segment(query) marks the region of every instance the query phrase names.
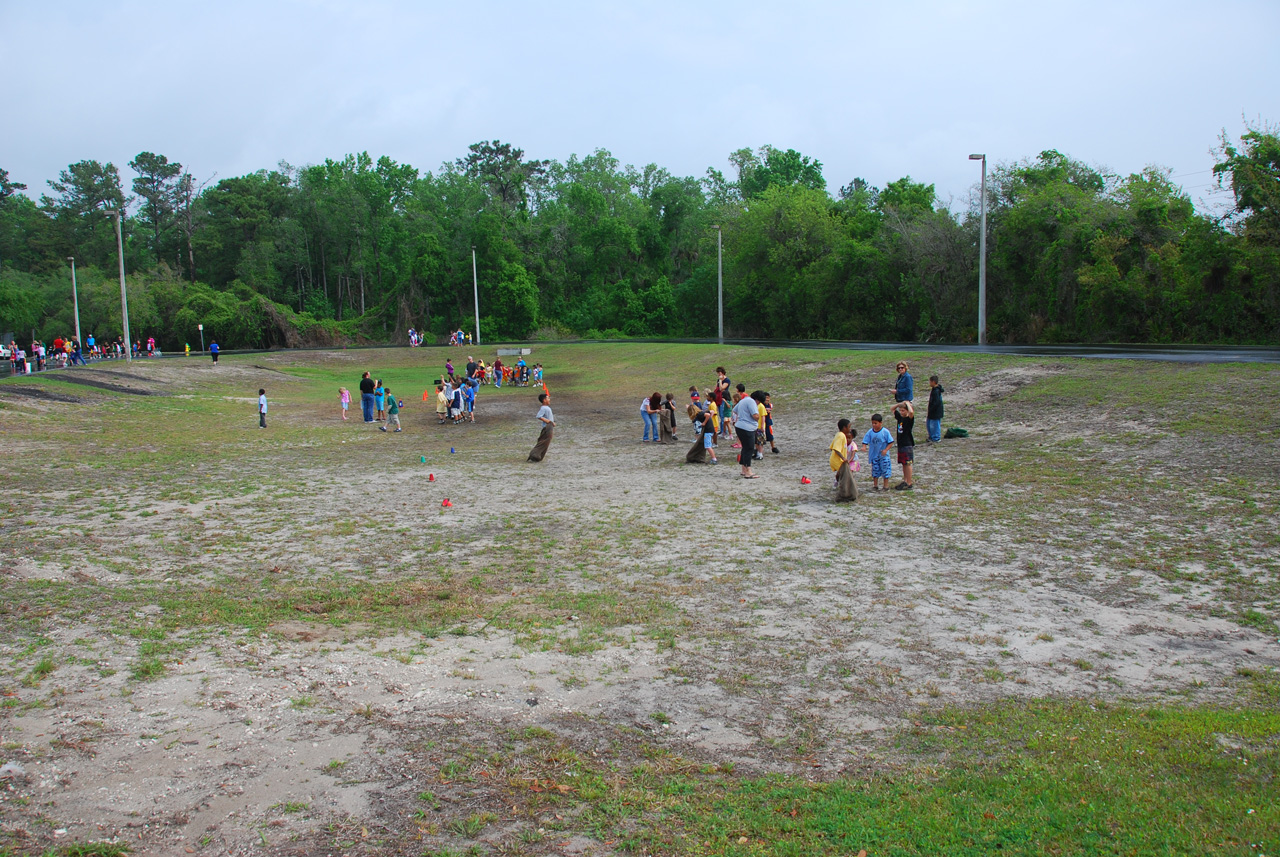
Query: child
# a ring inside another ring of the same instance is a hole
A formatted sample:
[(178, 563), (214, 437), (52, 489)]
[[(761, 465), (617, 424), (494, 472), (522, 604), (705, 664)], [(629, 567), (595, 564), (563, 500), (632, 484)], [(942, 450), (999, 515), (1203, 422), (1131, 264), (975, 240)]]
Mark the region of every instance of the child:
[(717, 433), (711, 415), (706, 412), (701, 412), (695, 420), (707, 455), (711, 464), (719, 464), (715, 451), (715, 446)]
[(383, 387), (383, 381), (377, 378), (374, 391), (376, 415), (375, 418), (380, 421), (385, 420), (385, 391)]
[(551, 399), (549, 393), (544, 392), (538, 395), (540, 407), (536, 415), (537, 419), (542, 425), (538, 440), (528, 457), (528, 461), (539, 462), (543, 460), (551, 442), (555, 424), (554, 417), (551, 407)]
[(472, 424), (475, 420), (474, 411), (476, 391), (479, 384), (478, 380), (473, 377), (464, 380), (463, 385), (463, 401), (464, 409), (468, 419)]
[(446, 397), (444, 391), (444, 386), (441, 384), (436, 384), (436, 411), (439, 424), (443, 424), (446, 422), (448, 406)]
[(339, 394), (341, 409), (341, 417), (345, 422), (348, 418), (348, 412), (351, 396), (349, 390), (344, 387), (340, 387)]
[(450, 398), (450, 414), (455, 425), (464, 420), (462, 385), (456, 381), (451, 385)]
[(903, 473), (903, 481), (895, 486), (894, 490), (913, 490), (913, 463), (914, 441), (913, 433), (914, 421), (914, 409), (910, 400), (904, 400), (896, 405), (893, 412), (897, 422), (897, 444), (898, 448), (897, 457)]
[(837, 424), (837, 432), (829, 445), (830, 454), (829, 459), (829, 465), (836, 476), (836, 483), (838, 487), (838, 473), (840, 466), (850, 462), (856, 453), (856, 443), (853, 438), (851, 423), (848, 419), (841, 418)]
[(492, 365), (492, 371), (494, 378), (494, 384), (496, 388), (501, 388), (504, 376), (504, 366), (500, 356), (497, 357)]
[(542, 365), (540, 363), (536, 363), (533, 374), (533, 381), (535, 385), (542, 385), (544, 382), (544, 374)]
[(401, 432), (401, 425), (398, 413), (399, 409), (397, 401), (389, 388), (383, 389), (386, 397), (386, 424), (379, 427), (382, 432), (388, 432), (388, 425), (395, 424), (395, 432)]
[(260, 388), (258, 400), (258, 410), (260, 419), (259, 424), (259, 428), (266, 428), (266, 416), (268, 408), (267, 398), (265, 393), (265, 389)]
[(883, 416), (876, 412), (871, 419), (871, 430), (866, 433), (862, 442), (868, 455), (873, 483), (873, 490), (877, 491), (881, 490), (879, 480), (883, 479), (884, 490), (889, 490), (888, 481), (891, 476), (891, 463), (888, 450), (895, 442), (892, 435), (883, 425)]
[(770, 395), (766, 392), (764, 404), (766, 413), (765, 420), (765, 438), (770, 445), (772, 454), (779, 454), (779, 450), (776, 445), (773, 428), (774, 424), (772, 416), (772, 404)]
[(934, 443), (941, 442), (941, 423), (944, 418), (944, 405), (942, 395), (945, 390), (941, 387), (937, 374), (929, 377), (930, 394), (927, 409), (926, 422), (928, 441)]

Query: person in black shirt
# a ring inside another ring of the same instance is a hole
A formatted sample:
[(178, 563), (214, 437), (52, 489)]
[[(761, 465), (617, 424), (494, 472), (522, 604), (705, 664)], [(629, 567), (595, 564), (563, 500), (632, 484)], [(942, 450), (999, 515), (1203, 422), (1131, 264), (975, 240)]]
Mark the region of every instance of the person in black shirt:
[(903, 481), (895, 486), (895, 490), (913, 490), (913, 464), (914, 440), (913, 434), (914, 422), (914, 409), (910, 400), (904, 400), (896, 405), (893, 411), (897, 426), (897, 433), (896, 442), (898, 450), (897, 457), (903, 473)]
[(474, 377), (478, 368), (478, 365), (473, 356), (468, 356), (465, 370), (466, 374), (465, 378), (470, 378)]
[(926, 425), (929, 442), (939, 442), (941, 438), (941, 423), (944, 418), (944, 405), (942, 396), (944, 392), (937, 375), (931, 375), (929, 379), (930, 393), (926, 417)]
[(359, 385), (361, 396), (362, 413), (364, 418), (364, 422), (369, 423), (374, 422), (374, 395), (375, 383), (370, 377), (370, 372), (364, 372)]

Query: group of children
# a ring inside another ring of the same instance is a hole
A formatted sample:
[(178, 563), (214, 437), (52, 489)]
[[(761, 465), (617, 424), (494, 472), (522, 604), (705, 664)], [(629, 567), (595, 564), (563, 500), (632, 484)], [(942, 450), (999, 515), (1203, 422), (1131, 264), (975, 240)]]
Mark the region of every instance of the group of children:
[[(476, 394), (481, 382), (477, 377), (473, 376), (458, 379), (451, 374), (436, 385), (436, 411), (439, 424), (450, 422), (457, 424), (464, 422), (475, 423), (475, 402)], [(428, 396), (424, 392), (424, 402)]]
[[(463, 380), (475, 378), (482, 385), (492, 383), (499, 388), (504, 384), (519, 386), (529, 386), (530, 382), (539, 387), (543, 382), (543, 368), (539, 362), (531, 369), (521, 356), (513, 366), (504, 365), (500, 357), (496, 358), (492, 365), (486, 365), (483, 359), (477, 361), (469, 355)], [(451, 360), (446, 360), (445, 371), (450, 381), (455, 379), (456, 370)]]
[[(916, 415), (910, 386), (899, 383), (898, 399), (891, 412), (896, 425), (896, 432), (891, 432), (884, 425), (884, 415), (875, 412), (871, 417), (871, 428), (863, 436), (861, 449), (866, 453), (871, 472), (873, 491), (890, 490), (914, 491), (914, 426)], [(842, 467), (847, 467), (851, 473), (862, 470), (857, 458), (859, 449), (850, 420), (842, 418), (837, 422), (837, 432), (831, 441), (829, 462), (838, 490), (843, 476)], [(943, 415), (943, 389), (936, 374), (930, 377), (930, 397), (927, 414), (928, 442), (938, 442), (941, 438), (940, 428)], [(894, 445), (903, 480), (891, 488), (892, 468), (890, 449)], [(899, 364), (899, 372), (906, 374), (906, 364)]]

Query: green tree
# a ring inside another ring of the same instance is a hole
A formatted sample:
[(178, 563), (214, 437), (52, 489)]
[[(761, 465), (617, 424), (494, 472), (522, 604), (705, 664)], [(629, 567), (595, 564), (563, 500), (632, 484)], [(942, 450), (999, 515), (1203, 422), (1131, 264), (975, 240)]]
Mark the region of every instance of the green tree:
[(811, 190), (825, 192), (826, 186), (821, 163), (792, 149), (780, 150), (770, 145), (760, 147), (756, 156), (748, 157), (743, 149), (735, 154), (739, 171), (739, 184), (742, 197), (746, 199), (757, 197), (770, 187), (800, 186)]
[(179, 180), (182, 174), (182, 164), (169, 162), (167, 157), (143, 151), (128, 164), (138, 175), (132, 181), (132, 189), (143, 202), (139, 212), (140, 221), (151, 233), (150, 250), (157, 261), (163, 258), (180, 258), (180, 251), (176, 242), (170, 240), (177, 224), (175, 215), (180, 201)]

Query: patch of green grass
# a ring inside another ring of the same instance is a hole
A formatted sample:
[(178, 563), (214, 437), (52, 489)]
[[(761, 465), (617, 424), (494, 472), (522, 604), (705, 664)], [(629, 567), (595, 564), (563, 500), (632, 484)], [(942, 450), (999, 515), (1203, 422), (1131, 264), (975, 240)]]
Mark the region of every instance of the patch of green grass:
[(131, 669), (130, 674), (133, 679), (143, 681), (159, 678), (166, 673), (167, 667), (162, 659), (155, 657), (145, 657), (139, 659)]
[(23, 686), (28, 687), (35, 687), (46, 677), (56, 669), (57, 663), (50, 657), (46, 656), (41, 658), (22, 681)]
[(498, 816), (491, 812), (483, 812), (474, 814), (463, 819), (456, 819), (448, 823), (446, 827), (451, 833), (467, 838), (474, 838), (479, 835), (482, 830), (491, 823), (498, 820)]
[(79, 843), (65, 846), (61, 853), (69, 857), (122, 857), (129, 853), (129, 847), (123, 843), (116, 843), (99, 842), (95, 843)]
[(1280, 848), (1280, 803), (1272, 798), (1280, 763), (1276, 750), (1280, 712), (1137, 708), (1082, 703), (1029, 703), (1022, 701), (986, 709), (945, 711), (903, 737), (902, 747), (918, 763), (901, 770), (819, 783), (784, 777), (749, 779), (711, 778), (677, 794), (632, 845), (679, 854), (752, 854), (825, 855), (868, 853), (907, 855), (1075, 854), (1156, 855), (1200, 853), (1273, 853)]

